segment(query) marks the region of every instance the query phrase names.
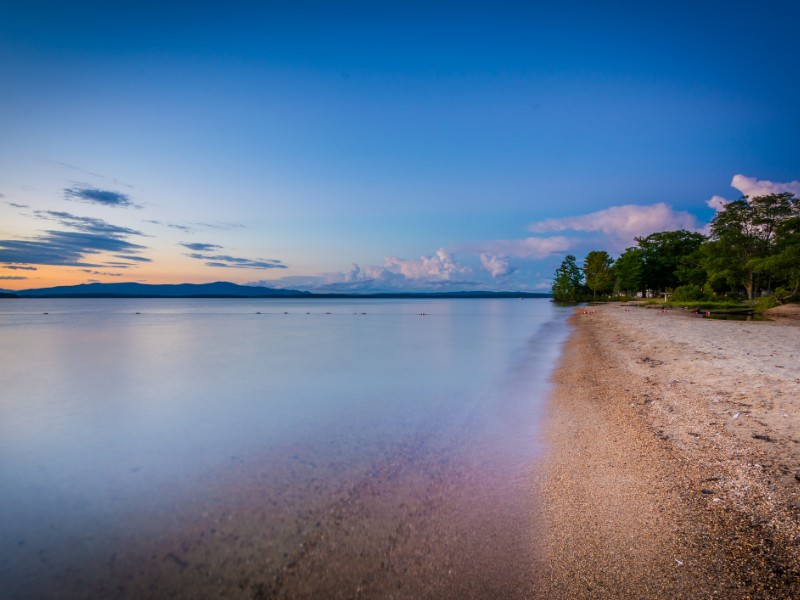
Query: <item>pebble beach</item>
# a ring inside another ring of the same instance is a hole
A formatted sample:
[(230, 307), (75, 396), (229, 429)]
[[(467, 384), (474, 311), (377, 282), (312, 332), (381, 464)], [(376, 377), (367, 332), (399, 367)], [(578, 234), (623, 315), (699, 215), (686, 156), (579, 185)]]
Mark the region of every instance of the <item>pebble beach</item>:
[(544, 598), (678, 598), (787, 598), (800, 596), (800, 313), (794, 305), (773, 310), (769, 321), (732, 321), (707, 319), (688, 311), (609, 304), (576, 310), (571, 319), (574, 329), (553, 379), (555, 384), (542, 437), (547, 447), (533, 481), (538, 496), (534, 596)]

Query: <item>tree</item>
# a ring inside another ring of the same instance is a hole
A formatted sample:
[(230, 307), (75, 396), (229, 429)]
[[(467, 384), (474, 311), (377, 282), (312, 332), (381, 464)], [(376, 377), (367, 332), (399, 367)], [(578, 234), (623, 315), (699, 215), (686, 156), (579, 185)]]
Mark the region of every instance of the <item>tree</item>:
[(593, 251), (588, 253), (584, 261), (583, 272), (587, 287), (592, 290), (592, 297), (595, 298), (598, 292), (602, 293), (611, 291), (613, 286), (614, 280), (612, 269), (613, 260), (606, 251)]
[(756, 273), (768, 273), (776, 282), (775, 295), (780, 301), (791, 301), (800, 297), (800, 217), (791, 217), (782, 222), (776, 229), (775, 246), (774, 253), (762, 260), (756, 267)]
[(612, 269), (615, 280), (614, 286), (616, 290), (624, 292), (626, 295), (633, 296), (639, 291), (643, 291), (642, 277), (643, 265), (642, 251), (638, 248), (632, 247), (627, 249), (615, 262)]
[(776, 262), (772, 257), (779, 252), (777, 245), (778, 237), (783, 230), (783, 224), (794, 217), (800, 216), (800, 203), (790, 192), (755, 197), (750, 199), (746, 196), (725, 206), (713, 219), (710, 226), (714, 254), (705, 260), (710, 276), (724, 275), (728, 281), (743, 286), (751, 303), (760, 287), (762, 278), (769, 282), (774, 272), (779, 272), (784, 268), (780, 261)]
[(707, 238), (702, 234), (685, 230), (654, 233), (648, 236), (635, 238), (641, 252), (642, 264), (642, 283), (645, 288), (660, 291), (677, 287), (681, 282), (677, 274), (678, 269), (684, 259), (697, 251)]
[(552, 291), (555, 301), (560, 302), (574, 302), (579, 300), (581, 295), (582, 279), (582, 274), (580, 269), (576, 263), (576, 257), (572, 255), (567, 255), (555, 272), (552, 287)]

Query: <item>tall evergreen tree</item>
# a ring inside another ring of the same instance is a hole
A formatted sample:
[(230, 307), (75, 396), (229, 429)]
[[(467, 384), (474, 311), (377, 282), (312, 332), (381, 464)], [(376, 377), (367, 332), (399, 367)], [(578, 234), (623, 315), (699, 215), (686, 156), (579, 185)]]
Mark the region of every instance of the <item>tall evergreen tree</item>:
[(552, 291), (555, 301), (560, 302), (574, 302), (579, 300), (581, 295), (582, 279), (582, 273), (576, 262), (576, 257), (573, 255), (567, 255), (555, 272), (552, 287)]

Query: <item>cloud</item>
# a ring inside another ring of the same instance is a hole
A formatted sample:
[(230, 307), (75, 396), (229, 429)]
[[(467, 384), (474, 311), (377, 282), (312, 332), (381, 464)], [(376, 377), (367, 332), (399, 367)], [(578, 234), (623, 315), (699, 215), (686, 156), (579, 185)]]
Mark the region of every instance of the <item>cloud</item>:
[(211, 251), (215, 249), (221, 249), (223, 246), (213, 244), (203, 243), (182, 243), (181, 245), (186, 248), (192, 250), (196, 252), (204, 252)]
[(27, 280), (28, 278), (29, 277), (21, 276), (0, 276), (0, 280)]
[(26, 270), (33, 271), (37, 270), (37, 267), (28, 266), (10, 265), (4, 265), (2, 268), (10, 270)]
[(115, 178), (113, 178), (94, 172), (87, 170), (77, 166), (73, 165), (60, 161), (48, 161), (61, 166), (73, 170), (75, 170), (94, 177), (110, 181), (115, 184), (122, 185), (128, 188), (132, 188), (135, 186), (120, 182)]
[(511, 266), (509, 257), (504, 255), (490, 255), (483, 252), (480, 256), (481, 263), (485, 270), (491, 274), (492, 278), (504, 277), (509, 275), (515, 271), (515, 268)]
[(25, 209), (30, 208), (29, 205), (21, 204), (13, 202), (6, 202), (7, 205), (12, 207)]
[(419, 259), (404, 259), (393, 257), (387, 257), (383, 268), (393, 273), (399, 273), (407, 279), (448, 280), (460, 273), (470, 273), (469, 267), (460, 267), (444, 249), (439, 249), (434, 256), (424, 256)]
[(486, 242), (476, 245), (477, 251), (482, 254), (514, 258), (538, 260), (554, 254), (566, 252), (575, 244), (573, 239), (563, 236), (531, 237), (518, 240), (498, 240)]
[[(266, 269), (284, 269), (288, 267), (279, 260), (258, 258), (259, 259), (251, 259), (229, 256), (231, 255), (211, 255), (194, 252), (186, 255), (192, 258), (205, 261), (206, 266), (214, 267), (231, 268)], [(219, 246), (214, 247), (219, 248)]]
[(120, 273), (114, 273), (98, 271), (90, 269), (80, 269), (84, 272), (88, 273), (88, 274), (104, 276), (119, 277), (123, 275)]
[(732, 202), (718, 195), (714, 195), (710, 200), (706, 201), (706, 205), (718, 212), (723, 209), (726, 205)]
[(97, 267), (102, 265), (85, 262), (85, 256), (107, 252), (136, 252), (145, 248), (145, 246), (137, 245), (115, 236), (104, 236), (81, 232), (48, 231), (34, 240), (0, 240), (0, 263), (50, 265), (85, 266)]
[(95, 218), (77, 216), (67, 212), (55, 211), (34, 211), (37, 217), (41, 219), (54, 221), (66, 227), (89, 233), (104, 235), (121, 236), (136, 235), (143, 236), (143, 232), (129, 228), (112, 225), (101, 219)]
[[(120, 259), (141, 262), (152, 262), (152, 259), (146, 257), (133, 255), (115, 255), (115, 257)], [(122, 264), (121, 262), (116, 264)], [(111, 264), (113, 263), (108, 263)]]
[[(744, 196), (751, 198), (768, 195), (789, 192), (800, 198), (800, 181), (792, 181), (783, 183), (766, 180), (759, 180), (754, 177), (748, 177), (742, 174), (736, 174), (732, 179), (731, 186), (739, 191)], [(715, 195), (705, 203), (716, 211), (722, 210), (726, 204), (732, 201), (720, 196)]]
[(310, 290), (320, 293), (337, 293), (414, 292), (481, 289), (487, 288), (485, 283), (465, 276), (471, 274), (471, 268), (460, 265), (445, 249), (440, 249), (434, 256), (424, 256), (417, 259), (404, 259), (396, 257), (388, 257), (384, 259), (384, 264), (379, 266), (360, 266), (354, 262), (348, 272), (325, 273), (313, 276), (291, 276), (273, 280), (252, 281), (250, 285)]
[(198, 223), (193, 223), (194, 225), (210, 229), (221, 230), (225, 231), (229, 230), (243, 228), (247, 228), (244, 224), (224, 222), (209, 223), (205, 222), (196, 222)]
[(65, 188), (64, 193), (65, 199), (104, 205), (107, 206), (126, 207), (137, 206), (132, 202), (127, 194), (108, 190), (102, 190), (86, 186), (76, 186), (71, 188)]
[(682, 229), (697, 231), (701, 228), (695, 216), (685, 211), (677, 211), (664, 202), (650, 205), (626, 205), (614, 206), (591, 213), (577, 216), (549, 219), (531, 224), (529, 230), (536, 233), (573, 232), (596, 234), (600, 239), (594, 241), (605, 245), (611, 251), (620, 251), (633, 244), (634, 237), (645, 236), (656, 232)]
[(70, 213), (54, 211), (36, 211), (36, 216), (41, 219), (56, 222), (73, 231), (47, 230), (37, 237), (30, 239), (12, 239), (0, 240), (0, 263), (15, 265), (54, 265), (96, 267), (115, 267), (114, 263), (98, 264), (85, 260), (89, 256), (106, 253), (134, 255), (147, 247), (126, 240), (130, 235), (144, 235), (136, 230), (113, 225), (101, 219), (76, 216)]
[(192, 233), (195, 231), (193, 228), (186, 225), (157, 220), (150, 219), (143, 221), (145, 222), (163, 226), (178, 230), (187, 233)]

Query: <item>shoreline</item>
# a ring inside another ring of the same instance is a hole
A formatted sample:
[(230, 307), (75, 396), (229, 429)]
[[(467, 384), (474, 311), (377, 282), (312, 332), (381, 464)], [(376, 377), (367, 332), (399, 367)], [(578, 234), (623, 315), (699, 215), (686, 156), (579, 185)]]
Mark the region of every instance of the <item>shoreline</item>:
[(577, 311), (569, 318), (573, 329), (555, 373), (542, 438), (549, 450), (537, 466), (532, 484), (538, 500), (535, 518), (537, 554), (532, 577), (537, 598), (629, 597), (790, 597), (800, 595), (800, 479), (800, 438), (794, 434), (800, 429), (800, 327), (784, 323), (703, 320), (681, 311), (663, 311), (610, 304), (592, 308), (589, 314)]

